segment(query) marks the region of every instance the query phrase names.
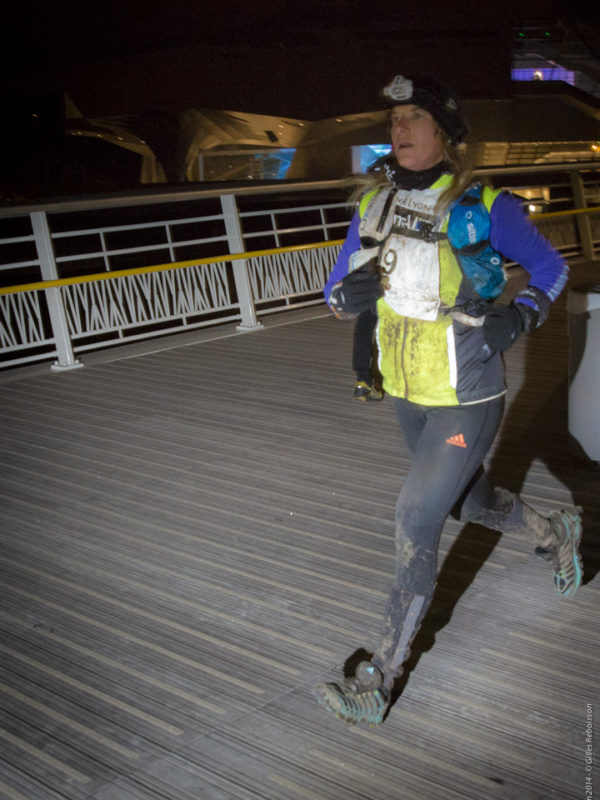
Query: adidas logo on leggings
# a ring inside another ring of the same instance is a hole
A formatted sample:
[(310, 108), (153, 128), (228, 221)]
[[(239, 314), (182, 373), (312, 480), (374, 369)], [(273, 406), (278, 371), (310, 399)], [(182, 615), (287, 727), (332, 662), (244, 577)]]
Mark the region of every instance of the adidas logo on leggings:
[(462, 433), (451, 437), (445, 440), (448, 444), (464, 448), (468, 447)]

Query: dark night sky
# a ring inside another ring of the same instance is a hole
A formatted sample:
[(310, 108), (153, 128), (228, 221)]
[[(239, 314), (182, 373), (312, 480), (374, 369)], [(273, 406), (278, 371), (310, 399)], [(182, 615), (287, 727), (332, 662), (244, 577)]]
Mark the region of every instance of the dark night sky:
[(465, 99), (511, 96), (510, 68), (515, 27), (531, 22), (585, 21), (598, 31), (600, 23), (588, 2), (576, 0), (469, 0), (429, 2), (425, 0), (262, 0), (254, 3), (244, 0), (17, 0), (0, 31), (0, 92), (6, 124), (0, 127), (0, 179), (6, 197), (101, 191), (137, 184), (140, 165), (120, 162), (111, 150), (112, 173), (107, 177), (106, 150), (90, 152), (89, 138), (78, 148), (78, 139), (66, 138), (63, 97), (67, 94), (87, 120), (119, 116), (124, 126), (151, 141), (164, 166), (175, 158), (183, 110), (219, 109), (313, 120), (380, 109), (380, 90), (396, 74), (428, 74), (444, 81)]
[(154, 106), (236, 109), (312, 119), (365, 110), (374, 107), (378, 90), (397, 72), (429, 72), (439, 75), (464, 96), (493, 96), (508, 89), (511, 29), (529, 20), (593, 19), (590, 4), (561, 0), (463, 0), (459, 3), (406, 0), (391, 2), (347, 0), (243, 2), (239, 0), (136, 0), (77, 0), (18, 4), (11, 27), (4, 26), (2, 83), (24, 90), (66, 91), (87, 117), (123, 114)]
[(325, 36), (348, 25), (371, 29), (402, 28), (456, 31), (496, 28), (530, 19), (554, 20), (561, 17), (598, 18), (595, 4), (578, 0), (464, 0), (460, 3), (400, 0), (369, 3), (362, 0), (321, 0), (317, 2), (294, 0), (271, 0), (259, 3), (240, 0), (164, 0), (59, 0), (54, 3), (43, 0), (33, 3), (18, 3), (11, 13), (14, 25), (4, 31), (17, 50), (26, 42), (25, 62), (60, 63), (101, 58), (213, 41), (241, 46), (295, 36), (307, 31), (320, 32)]

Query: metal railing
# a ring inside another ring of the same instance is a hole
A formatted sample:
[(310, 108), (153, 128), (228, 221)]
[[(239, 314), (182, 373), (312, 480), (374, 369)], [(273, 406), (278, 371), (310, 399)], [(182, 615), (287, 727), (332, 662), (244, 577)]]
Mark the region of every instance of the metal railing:
[[(77, 356), (90, 350), (227, 322), (236, 322), (240, 331), (260, 329), (262, 315), (323, 302), (322, 288), (337, 257), (352, 211), (345, 199), (344, 181), (328, 181), (212, 189), (163, 190), (0, 209), (0, 280), (0, 364), (3, 368), (53, 359), (52, 369), (69, 369), (82, 365)], [(600, 196), (600, 177), (595, 163), (519, 169), (517, 191), (535, 175), (538, 185), (548, 177), (553, 190), (547, 213), (532, 215), (540, 229), (567, 258), (582, 255), (593, 260), (600, 237), (600, 208), (588, 204)], [(484, 173), (499, 186), (507, 175), (514, 182), (515, 171), (500, 167)]]

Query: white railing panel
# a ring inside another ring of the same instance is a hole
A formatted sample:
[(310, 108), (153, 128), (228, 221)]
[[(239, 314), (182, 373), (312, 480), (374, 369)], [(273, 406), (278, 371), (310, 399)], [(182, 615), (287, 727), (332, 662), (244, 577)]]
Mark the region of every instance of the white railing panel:
[(248, 260), (249, 275), (254, 299), (256, 303), (284, 298), (290, 298), (308, 294), (321, 292), (335, 262), (340, 248), (336, 246), (255, 257)]
[[(228, 321), (239, 321), (245, 331), (256, 327), (256, 316), (324, 301), (321, 292), (339, 252), (339, 247), (314, 248), (227, 261), (227, 254), (343, 239), (352, 211), (344, 201), (345, 186), (339, 181), (237, 188), (233, 191), (195, 190), (132, 194), (130, 198), (91, 198), (48, 204), (48, 235), (44, 244), (32, 221), (44, 214), (38, 205), (11, 210), (1, 215), (14, 217), (14, 225), (4, 225), (5, 238), (0, 240), (0, 280), (6, 285), (82, 275), (163, 263), (215, 257), (223, 259), (216, 263), (87, 282), (0, 297), (0, 367), (58, 356), (58, 365), (67, 369), (74, 364), (57, 344), (64, 339), (78, 352)], [(527, 183), (529, 173), (548, 172), (552, 182), (548, 210), (564, 211), (574, 207), (571, 172), (581, 170), (585, 184), (585, 205), (600, 205), (597, 164), (508, 169), (494, 168), (483, 173), (496, 177), (495, 185), (518, 172)], [(567, 258), (582, 253), (580, 228), (575, 217), (537, 218), (536, 225)], [(224, 196), (239, 222), (237, 239), (227, 228), (223, 205)], [(64, 328), (50, 329), (53, 304), (65, 306)], [(600, 237), (600, 213), (589, 217), (592, 247), (597, 249)], [(566, 182), (557, 183), (556, 172), (566, 175)], [(53, 264), (55, 272), (41, 267)], [(176, 204), (183, 199), (186, 209)], [(533, 186), (544, 182), (532, 179)]]
[(75, 339), (95, 334), (126, 330), (140, 326), (166, 321), (180, 320), (181, 327), (186, 328), (188, 317), (228, 310), (238, 306), (232, 300), (229, 287), (228, 267), (225, 261), (207, 265), (201, 265), (163, 272), (136, 275), (61, 287), (71, 336)]
[(24, 292), (19, 294), (0, 296), (0, 348), (8, 352), (42, 344), (52, 344), (55, 340), (47, 334), (41, 302), (41, 292)]

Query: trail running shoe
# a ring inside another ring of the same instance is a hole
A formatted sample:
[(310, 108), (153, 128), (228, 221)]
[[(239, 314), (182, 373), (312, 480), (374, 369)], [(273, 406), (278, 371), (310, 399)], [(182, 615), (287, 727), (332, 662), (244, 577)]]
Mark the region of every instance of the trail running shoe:
[(318, 702), (340, 719), (350, 724), (362, 724), (371, 727), (381, 724), (389, 706), (389, 693), (382, 687), (383, 677), (379, 669), (370, 662), (361, 662), (357, 667), (355, 677), (345, 679), (340, 682), (320, 683), (315, 686), (313, 692)]
[(370, 386), (366, 382), (360, 381), (355, 384), (353, 398), (354, 400), (362, 402), (371, 401), (382, 401), (384, 396), (382, 391), (375, 386)]
[(582, 562), (578, 547), (581, 539), (581, 517), (578, 509), (571, 508), (552, 512), (549, 517), (551, 528), (557, 540), (557, 545), (551, 548), (536, 548), (536, 553), (543, 558), (550, 562), (553, 572), (555, 588), (560, 595), (567, 597), (573, 596), (581, 584), (583, 572)]

